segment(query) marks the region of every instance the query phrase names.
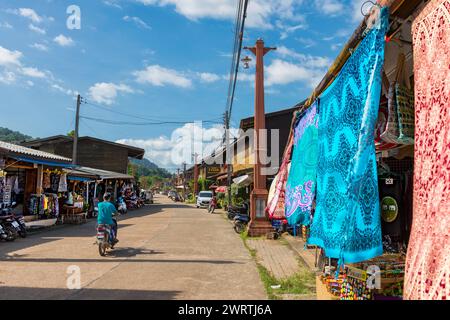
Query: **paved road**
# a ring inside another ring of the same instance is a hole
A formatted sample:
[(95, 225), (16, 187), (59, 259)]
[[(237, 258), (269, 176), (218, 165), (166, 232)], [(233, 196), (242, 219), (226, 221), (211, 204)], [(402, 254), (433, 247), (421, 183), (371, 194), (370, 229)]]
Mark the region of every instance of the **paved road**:
[[(95, 238), (95, 222), (77, 226), (64, 226), (32, 235), (25, 239), (18, 239), (12, 243), (0, 243), (0, 300), (7, 299), (267, 299), (255, 265), (240, 238), (236, 235), (227, 221), (220, 214), (210, 215), (204, 210), (181, 204), (171, 202), (163, 196), (158, 196), (155, 204), (120, 217), (119, 237), (120, 242), (109, 257), (99, 257), (97, 247), (93, 245)], [(78, 266), (81, 273), (81, 290), (71, 290), (67, 288), (69, 266)]]

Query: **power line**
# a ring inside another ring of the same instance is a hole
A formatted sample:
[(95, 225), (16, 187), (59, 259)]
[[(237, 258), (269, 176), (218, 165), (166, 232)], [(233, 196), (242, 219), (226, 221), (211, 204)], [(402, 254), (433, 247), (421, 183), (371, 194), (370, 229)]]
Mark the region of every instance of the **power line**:
[[(97, 122), (105, 124), (118, 125), (128, 125), (139, 126), (160, 125), (165, 125), (169, 124), (178, 125), (182, 125), (192, 123), (196, 123), (193, 121), (163, 121), (155, 122), (157, 121), (151, 122), (152, 121), (144, 122), (134, 122), (120, 121), (104, 119), (97, 118), (84, 116), (80, 116), (80, 118)], [(221, 124), (221, 122), (217, 120), (218, 121), (210, 120), (204, 120), (206, 121), (201, 121), (202, 123), (217, 124)]]
[[(93, 102), (87, 102), (86, 104), (102, 110), (107, 111), (111, 113), (117, 114), (141, 120), (151, 121), (152, 122), (168, 122), (157, 117), (150, 117), (142, 115), (132, 114), (127, 113), (119, 111), (92, 103)], [(208, 121), (215, 121), (220, 119), (219, 117), (207, 120)], [(185, 122), (185, 121), (182, 123), (186, 123), (195, 122), (193, 121), (189, 121)]]

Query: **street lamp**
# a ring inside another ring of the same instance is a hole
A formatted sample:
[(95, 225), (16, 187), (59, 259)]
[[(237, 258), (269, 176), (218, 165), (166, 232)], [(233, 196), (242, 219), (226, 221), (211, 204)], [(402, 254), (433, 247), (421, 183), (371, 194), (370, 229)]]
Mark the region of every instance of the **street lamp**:
[(249, 64), (252, 60), (247, 56), (244, 58), (240, 60), (244, 63), (244, 69), (249, 69)]

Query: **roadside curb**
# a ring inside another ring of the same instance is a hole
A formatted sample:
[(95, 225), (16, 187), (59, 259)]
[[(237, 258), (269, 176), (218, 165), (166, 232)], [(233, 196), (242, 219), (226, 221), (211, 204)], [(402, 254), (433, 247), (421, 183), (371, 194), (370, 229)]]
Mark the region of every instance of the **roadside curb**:
[(305, 244), (303, 240), (295, 238), (292, 236), (287, 234), (283, 234), (282, 237), (293, 251), (296, 252), (301, 261), (304, 265), (306, 267), (312, 272), (316, 273), (319, 271), (315, 265), (316, 257), (315, 253), (315, 249), (311, 249), (305, 248)]

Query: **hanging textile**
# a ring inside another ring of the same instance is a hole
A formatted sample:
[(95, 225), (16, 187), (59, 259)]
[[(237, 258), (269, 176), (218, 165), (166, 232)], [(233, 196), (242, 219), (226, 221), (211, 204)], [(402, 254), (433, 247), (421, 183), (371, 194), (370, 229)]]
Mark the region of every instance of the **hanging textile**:
[(450, 299), (450, 240), (449, 236), (450, 224), (450, 65), (450, 0), (431, 0), (414, 21), (412, 31), (413, 31), (416, 117), (415, 128), (415, 153), (414, 176), (413, 221), (406, 262), (404, 293), (404, 299)]
[(293, 137), (294, 136), (290, 135), (285, 151), (280, 169), (274, 181), (271, 186), (269, 193), (268, 204), (266, 210), (268, 214), (271, 219), (281, 219), (285, 217), (284, 213), (285, 197), (285, 186), (287, 178), (289, 171), (289, 163), (291, 155), (293, 143)]
[(351, 263), (367, 260), (382, 254), (382, 242), (377, 173), (374, 140), (374, 134), (381, 94), (381, 73), (384, 61), (385, 36), (388, 26), (388, 8), (381, 8), (379, 22), (370, 30), (344, 66), (336, 79), (325, 91), (320, 99), (319, 110), (319, 140), (316, 209), (310, 233), (309, 244), (317, 245), (323, 248), (327, 257), (338, 258), (340, 263), (346, 262)]
[(43, 184), (42, 182), (43, 189), (50, 189), (51, 187), (51, 178), (49, 173), (45, 172), (43, 174)]
[(294, 148), (291, 165), (291, 169), (286, 186), (286, 197), (285, 214), (289, 224), (294, 225), (300, 224), (305, 225), (309, 225), (311, 220), (311, 215), (312, 205), (315, 195), (317, 168), (318, 138), (318, 124), (317, 103), (314, 103), (302, 116), (295, 129), (294, 138)]
[(59, 183), (58, 190), (56, 191), (61, 192), (67, 192), (67, 175), (62, 173), (59, 179)]

